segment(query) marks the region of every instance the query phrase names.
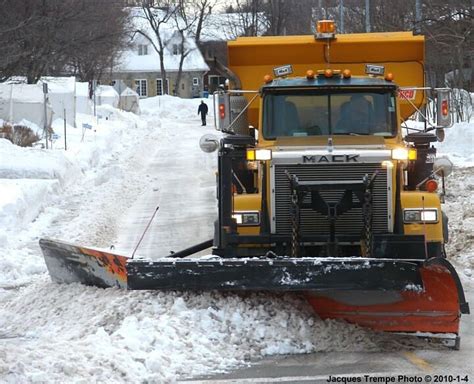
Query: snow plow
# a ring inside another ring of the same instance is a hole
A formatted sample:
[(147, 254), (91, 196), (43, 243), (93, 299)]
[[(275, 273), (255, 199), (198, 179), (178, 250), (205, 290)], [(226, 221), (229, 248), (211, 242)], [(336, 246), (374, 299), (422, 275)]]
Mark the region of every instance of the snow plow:
[[(204, 136), (199, 144), (205, 152), (218, 151), (217, 199), (218, 209), (214, 238), (170, 255), (158, 255), (152, 260), (136, 259), (48, 239), (41, 239), (40, 243), (52, 280), (61, 283), (79, 282), (90, 285), (131, 289), (302, 292), (319, 317), (343, 320), (382, 331), (450, 335), (458, 342), (460, 315), (470, 313), (458, 275), (446, 257), (444, 244), (448, 241), (447, 218), (440, 207), (444, 196), (444, 178), (451, 172), (448, 159), (436, 159), (436, 149), (431, 145), (449, 125), (449, 93), (445, 89), (433, 90), (437, 97), (438, 115), (436, 124), (414, 133), (403, 132), (401, 124), (426, 103), (428, 90), (424, 85), (424, 38), (407, 32), (335, 35), (333, 22), (320, 22), (315, 36), (241, 38), (228, 43), (229, 67), (223, 69), (231, 81), (229, 88), (214, 93), (216, 127), (225, 134), (222, 138)], [(210, 248), (212, 255), (198, 258), (195, 253)]]

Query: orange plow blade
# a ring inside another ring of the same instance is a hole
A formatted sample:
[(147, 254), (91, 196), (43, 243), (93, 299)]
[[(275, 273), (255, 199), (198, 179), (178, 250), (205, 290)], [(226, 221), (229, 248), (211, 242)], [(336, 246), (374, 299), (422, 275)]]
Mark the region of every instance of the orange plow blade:
[(402, 291), (325, 291), (308, 293), (307, 298), (317, 314), (324, 319), (339, 319), (381, 331), (401, 332), (450, 333), (458, 334), (461, 313), (469, 314), (469, 307), (465, 300), (464, 293), (457, 274), (451, 264), (446, 259), (432, 259), (426, 262), (420, 268), (423, 286), (408, 286)]

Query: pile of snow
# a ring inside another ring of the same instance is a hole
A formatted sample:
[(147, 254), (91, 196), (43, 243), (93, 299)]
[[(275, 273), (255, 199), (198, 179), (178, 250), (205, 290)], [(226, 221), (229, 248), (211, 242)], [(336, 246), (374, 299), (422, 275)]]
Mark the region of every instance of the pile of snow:
[(5, 139), (0, 139), (0, 179), (58, 179), (63, 185), (69, 176), (73, 178), (77, 173), (77, 169), (74, 169), (74, 165), (67, 158), (63, 152), (46, 150), (37, 148), (25, 148), (14, 145), (9, 141)]
[[(136, 142), (150, 131), (149, 126), (133, 114), (120, 111), (108, 106), (98, 108), (99, 112), (107, 115), (107, 119), (99, 119), (89, 115), (78, 115), (78, 121), (87, 124), (91, 129), (67, 127), (67, 151), (64, 151), (63, 120), (57, 120), (52, 126), (60, 134), (58, 140), (53, 140), (53, 149), (23, 148), (15, 146), (5, 139), (0, 139), (0, 226), (2, 230), (0, 234), (0, 287), (21, 284), (32, 281), (37, 273), (45, 273), (46, 267), (38, 246), (38, 238), (46, 236), (80, 241), (84, 233), (88, 233), (92, 244), (101, 245), (101, 238), (110, 237), (119, 215), (134, 200), (141, 187), (136, 183), (128, 188), (122, 186), (124, 169), (131, 168), (128, 172), (135, 174), (136, 163), (126, 157), (127, 150), (133, 152), (141, 147)], [(108, 189), (116, 193), (115, 197)], [(107, 205), (110, 210), (107, 217)], [(140, 164), (145, 161), (141, 157)], [(144, 157), (146, 152), (141, 149)]]
[(450, 128), (445, 130), (445, 140), (437, 145), (438, 150), (440, 155), (448, 155), (451, 160), (458, 166), (474, 166), (474, 122), (471, 123), (466, 122), (462, 123), (456, 123)]
[[(169, 293), (145, 291), (122, 291), (115, 289), (104, 290), (75, 284), (65, 287), (44, 281), (35, 285), (22, 288), (20, 294), (6, 293), (10, 296), (0, 324), (4, 336), (12, 339), (4, 345), (0, 374), (3, 366), (4, 378), (13, 382), (17, 380), (37, 380), (70, 382), (76, 380), (107, 382), (170, 382), (177, 379), (221, 371), (244, 364), (255, 358), (267, 355), (324, 351), (370, 351), (391, 350), (399, 348), (400, 337), (380, 334), (335, 321), (322, 321), (316, 317), (303, 298), (293, 295), (279, 295), (257, 294), (246, 295), (205, 293)], [(415, 341), (414, 346), (427, 345), (419, 341)]]

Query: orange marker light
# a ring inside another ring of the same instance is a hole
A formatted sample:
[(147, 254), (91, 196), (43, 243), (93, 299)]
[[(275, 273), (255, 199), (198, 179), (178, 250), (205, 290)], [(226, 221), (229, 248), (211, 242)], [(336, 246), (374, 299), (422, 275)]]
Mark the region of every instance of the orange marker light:
[(331, 78), (333, 75), (333, 71), (330, 69), (326, 69), (324, 72), (324, 76), (327, 78)]
[(394, 77), (392, 73), (387, 73), (385, 76), (385, 80), (388, 81), (393, 81)]
[(430, 192), (435, 192), (437, 190), (438, 186), (438, 184), (436, 180), (430, 179), (432, 180), (428, 180), (425, 185), (427, 191)]
[(315, 74), (313, 70), (308, 70), (306, 73), (306, 77), (309, 81), (310, 80), (315, 78)]
[(272, 76), (267, 74), (267, 75), (264, 76), (264, 82), (267, 84), (273, 81), (273, 80)]
[(348, 69), (344, 69), (342, 73), (344, 78), (348, 79), (349, 78), (351, 77), (351, 71)]

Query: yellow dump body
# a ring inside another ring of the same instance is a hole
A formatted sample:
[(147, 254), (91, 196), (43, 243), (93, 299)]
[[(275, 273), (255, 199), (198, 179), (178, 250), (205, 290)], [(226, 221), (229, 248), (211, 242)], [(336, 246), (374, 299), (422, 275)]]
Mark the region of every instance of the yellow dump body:
[[(385, 65), (385, 73), (393, 73), (394, 81), (399, 87), (424, 87), (424, 36), (415, 36), (410, 32), (343, 34), (336, 35), (336, 39), (331, 40), (328, 48), (326, 40), (316, 40), (313, 35), (295, 36), (242, 37), (228, 43), (228, 64), (230, 69), (239, 76), (244, 90), (257, 90), (263, 85), (263, 77), (267, 74), (273, 75), (273, 68), (281, 65), (292, 64), (294, 72), (291, 76), (305, 76), (307, 70), (311, 69), (315, 72), (319, 69), (350, 69), (353, 75), (365, 75), (365, 64)], [(415, 112), (415, 108), (405, 99), (400, 99), (400, 114), (403, 121)], [(249, 112), (250, 125), (258, 127), (258, 101), (251, 104)], [(425, 103), (423, 91), (416, 91), (411, 102), (419, 108)]]

